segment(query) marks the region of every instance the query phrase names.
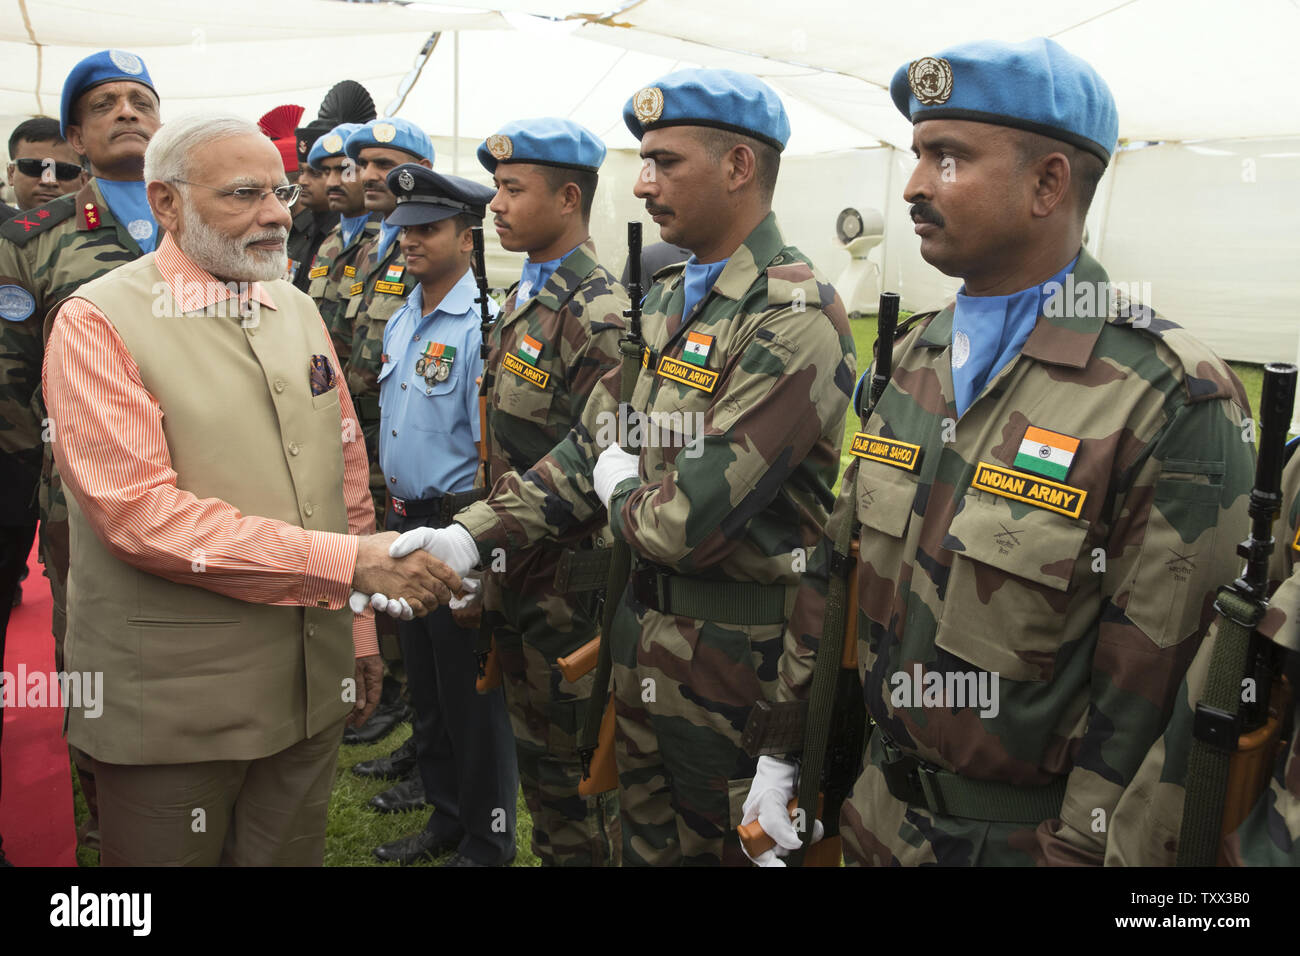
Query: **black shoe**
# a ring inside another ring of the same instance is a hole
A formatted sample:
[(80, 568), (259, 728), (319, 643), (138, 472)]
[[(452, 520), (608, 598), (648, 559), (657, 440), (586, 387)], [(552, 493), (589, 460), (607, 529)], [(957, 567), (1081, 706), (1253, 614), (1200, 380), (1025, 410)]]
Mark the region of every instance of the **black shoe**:
[[(446, 867), (487, 867), (489, 864), (480, 863), (456, 851), (448, 860), (439, 865)], [(498, 865), (503, 866), (510, 866), (513, 862), (516, 854), (512, 854), (508, 860)]]
[(387, 735), (401, 722), (410, 719), (412, 713), (407, 705), (399, 701), (390, 706), (379, 705), (362, 727), (349, 727), (345, 729), (342, 740), (344, 744), (354, 745), (359, 744), (373, 744)]
[(460, 842), (459, 838), (442, 838), (432, 835), (425, 829), (417, 833), (374, 848), (371, 853), (381, 862), (396, 862), (402, 865), (407, 865), (423, 859), (432, 859), (456, 847)]
[(352, 767), (352, 773), (363, 778), (394, 778), (400, 780), (408, 779), (416, 767), (417, 752), (414, 738), (410, 737), (388, 756), (358, 763)]
[(368, 804), (372, 809), (386, 813), (396, 813), (425, 808), (429, 805), (426, 800), (423, 784), (420, 776), (417, 772), (412, 777), (371, 798)]

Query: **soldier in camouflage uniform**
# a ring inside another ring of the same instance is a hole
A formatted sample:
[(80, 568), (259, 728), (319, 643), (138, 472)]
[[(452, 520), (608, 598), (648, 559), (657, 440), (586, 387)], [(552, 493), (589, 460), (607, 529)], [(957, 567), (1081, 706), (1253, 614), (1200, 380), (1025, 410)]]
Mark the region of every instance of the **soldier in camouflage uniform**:
[(612, 534), (629, 542), (634, 556), (633, 579), (620, 595), (611, 635), (623, 859), (627, 865), (744, 865), (735, 829), (755, 765), (738, 744), (752, 703), (774, 695), (782, 640), (806, 552), (816, 546), (831, 503), (844, 415), (856, 373), (853, 338), (841, 301), (800, 251), (787, 244), (769, 208), (789, 124), (776, 93), (754, 77), (718, 69), (676, 72), (637, 92), (624, 107), (624, 122), (641, 141), (646, 164), (634, 189), (661, 227), (664, 240), (694, 250), (691, 261), (661, 270), (644, 303), (644, 361), (631, 404), (643, 414), (639, 459), (618, 447), (619, 369), (599, 381), (577, 426), (530, 471), (498, 479), (491, 499), (465, 510), (440, 544), (447, 552), (462, 546), (467, 528), (476, 560), (566, 533), (608, 511)]
[[(1248, 816), (1227, 839), (1223, 848), (1230, 866), (1300, 866), (1300, 731), (1300, 696), (1294, 692), (1300, 648), (1300, 577), (1295, 571), (1300, 552), (1300, 456), (1293, 456), (1282, 477), (1283, 519), (1274, 528), (1275, 547), (1270, 560), (1270, 604), (1256, 631), (1289, 652), (1286, 658), (1294, 695), (1289, 748), (1280, 755), (1268, 785)], [(1177, 861), (1185, 796), (1185, 780), (1196, 704), (1202, 697), (1217, 636), (1218, 622), (1214, 623), (1188, 671), (1168, 726), (1146, 757), (1115, 809), (1105, 860), (1107, 866), (1173, 866)], [(1218, 582), (1227, 585), (1233, 576)]]
[[(418, 283), (405, 275), (405, 264), (397, 237), (400, 228), (381, 221), (378, 233), (364, 241), (354, 260), (358, 270), (354, 281), (343, 291), (343, 327), (350, 330), (351, 340), (345, 371), (371, 461), (371, 487), (377, 514), (387, 514), (385, 477), (378, 461), (379, 430), (378, 375), (383, 363), (383, 335), (388, 320), (402, 305)], [(385, 181), (388, 173), (399, 165), (412, 162), (431, 169), (435, 151), (427, 135), (413, 122), (395, 117), (372, 120), (350, 135), (343, 148), (356, 167), (367, 212), (383, 218), (393, 211), (396, 202)]]
[[(479, 162), (493, 175), (498, 194), (491, 204), (503, 248), (528, 254), (519, 283), (510, 292), (500, 319), (493, 325), (487, 368), (490, 480), (525, 473), (578, 423), (592, 389), (619, 361), (618, 342), (628, 301), (624, 289), (599, 261), (587, 227), (605, 145), (588, 130), (568, 120), (543, 118), (509, 123), (478, 147)], [(615, 794), (586, 798), (576, 792), (582, 771), (576, 742), (594, 678), (589, 674), (570, 684), (555, 663), (592, 639), (597, 632), (596, 590), (566, 593), (555, 585), (558, 562), (589, 560), (608, 540), (602, 517), (574, 527), (559, 539), (509, 554), (503, 571), (486, 576), (486, 606), (504, 679), (523, 791), (533, 819), (532, 848), (544, 865), (604, 866), (617, 863), (620, 853)]]
[(329, 331), (340, 361), (345, 366), (351, 353), (352, 331), (345, 315), (348, 295), (357, 278), (359, 255), (366, 242), (378, 234), (381, 216), (369, 214), (365, 206), (363, 188), (354, 163), (344, 152), (347, 138), (363, 125), (356, 123), (341, 123), (317, 140), (309, 152), (309, 164), (326, 174), (326, 192), (331, 210), (340, 213), (339, 222), (322, 242), (313, 259), (308, 274), (308, 293), (316, 303)]
[[(6, 474), (13, 470), (20, 478), (8, 500), (21, 504), (32, 501), (34, 469), (40, 468), (40, 547), (52, 593), (56, 669), (62, 670), (66, 617), (66, 584), (69, 564), (67, 508), (44, 428), (45, 410), (39, 388), (47, 318), (54, 306), (85, 283), (152, 250), (159, 235), (144, 197), (143, 158), (147, 142), (160, 125), (158, 97), (143, 61), (133, 54), (116, 50), (97, 52), (78, 63), (64, 83), (61, 106), (61, 130), (75, 150), (88, 157), (94, 177), (75, 194), (65, 195), (17, 216), (0, 226), (0, 316), (0, 367), (5, 370), (0, 386), (0, 448), (4, 453)], [(88, 833), (95, 829), (96, 804), (93, 771), (87, 756), (71, 748), (91, 815)]]
[[(1248, 400), (1227, 366), (1176, 325), (1133, 303), (1112, 306), (1107, 274), (1080, 246), (1084, 214), (1116, 139), (1117, 121), (1109, 92), (1092, 68), (1049, 40), (964, 45), (899, 68), (890, 90), (899, 109), (913, 120), (918, 165), (905, 190), (927, 262), (967, 281), (954, 305), (914, 318), (895, 345), (893, 377), (857, 436), (827, 536), (834, 537), (848, 520), (860, 523), (858, 658), (866, 710), (874, 725), (864, 767), (839, 817), (847, 861), (867, 865), (1101, 864), (1116, 803), (1171, 709), (1178, 684), (1210, 618), (1213, 589), (1232, 570), (1251, 480), (1252, 450), (1241, 438)], [(805, 696), (824, 611), (824, 572), (808, 577), (781, 665), (781, 698)], [(793, 792), (794, 769), (788, 768), (788, 786), (755, 787), (748, 805), (785, 802)], [(759, 775), (780, 779), (779, 759), (763, 757)]]

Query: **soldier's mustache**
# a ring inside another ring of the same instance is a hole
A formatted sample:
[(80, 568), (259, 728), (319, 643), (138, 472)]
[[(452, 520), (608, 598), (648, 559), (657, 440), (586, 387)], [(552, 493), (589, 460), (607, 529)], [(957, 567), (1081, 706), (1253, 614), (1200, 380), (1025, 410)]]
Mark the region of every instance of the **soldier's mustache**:
[(924, 223), (932, 224), (942, 228), (945, 224), (942, 216), (928, 203), (919, 202), (912, 205), (910, 212), (911, 219), (917, 224)]
[(668, 207), (664, 207), (648, 202), (646, 202), (646, 211), (652, 216), (663, 214), (672, 214), (672, 210)]

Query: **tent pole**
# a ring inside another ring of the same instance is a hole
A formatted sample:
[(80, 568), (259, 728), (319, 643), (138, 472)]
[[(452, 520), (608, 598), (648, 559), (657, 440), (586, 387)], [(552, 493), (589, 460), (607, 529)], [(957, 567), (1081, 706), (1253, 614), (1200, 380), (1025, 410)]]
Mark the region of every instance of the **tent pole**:
[(452, 171), (453, 175), (458, 175), (459, 171), (459, 87), (460, 71), (459, 48), (459, 31), (453, 31), (453, 116)]

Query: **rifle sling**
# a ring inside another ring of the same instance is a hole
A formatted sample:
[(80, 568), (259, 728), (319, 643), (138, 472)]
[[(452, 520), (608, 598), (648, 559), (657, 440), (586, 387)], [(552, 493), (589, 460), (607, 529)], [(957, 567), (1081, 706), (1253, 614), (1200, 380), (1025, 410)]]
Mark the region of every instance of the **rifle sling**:
[[(616, 539), (612, 546), (602, 619), (602, 628), (593, 686), (578, 740), (578, 749), (583, 758), (585, 776), (589, 759), (596, 747), (599, 731), (609, 692), (612, 667), (610, 646), (613, 622), (631, 574), (631, 550), (626, 540)], [(621, 340), (622, 364), (620, 376), (620, 399), (622, 407), (629, 408), (641, 366), (642, 344), (629, 336)]]
[(1177, 866), (1214, 866), (1217, 860), (1222, 815), (1231, 752), (1236, 748), (1240, 730), (1238, 717), (1241, 706), (1242, 678), (1245, 674), (1251, 635), (1261, 609), (1229, 588), (1221, 588), (1217, 596), (1218, 629), (1205, 686), (1196, 708), (1193, 739), (1187, 765), (1184, 806), (1177, 856)]
[[(856, 520), (843, 522), (843, 529), (833, 542), (832, 571), (829, 578), (822, 637), (817, 650), (809, 696), (805, 735), (798, 789), (798, 805), (804, 821), (813, 821), (817, 816), (818, 801), (826, 755), (846, 628), (852, 623), (845, 620), (848, 601), (848, 572), (852, 539), (859, 526)], [(805, 847), (792, 855), (795, 865), (802, 865), (804, 853), (813, 836), (813, 828), (810, 822), (800, 835)]]

